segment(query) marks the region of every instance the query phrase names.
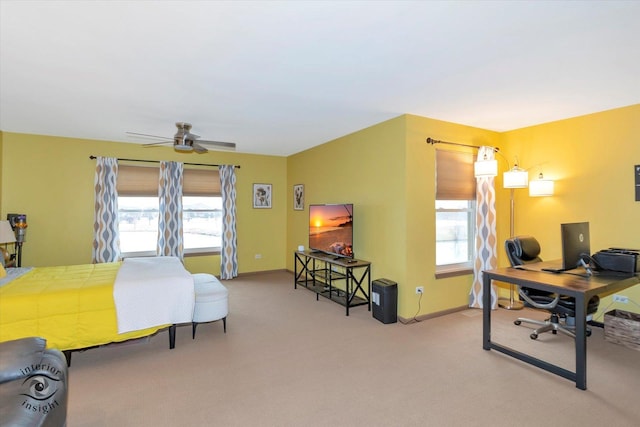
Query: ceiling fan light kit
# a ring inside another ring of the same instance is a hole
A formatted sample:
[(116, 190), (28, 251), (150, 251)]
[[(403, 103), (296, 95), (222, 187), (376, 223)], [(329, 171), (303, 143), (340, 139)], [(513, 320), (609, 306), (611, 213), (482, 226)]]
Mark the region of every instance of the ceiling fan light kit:
[(193, 147), (187, 145), (179, 144), (174, 144), (174, 150), (180, 152), (191, 152), (193, 151)]

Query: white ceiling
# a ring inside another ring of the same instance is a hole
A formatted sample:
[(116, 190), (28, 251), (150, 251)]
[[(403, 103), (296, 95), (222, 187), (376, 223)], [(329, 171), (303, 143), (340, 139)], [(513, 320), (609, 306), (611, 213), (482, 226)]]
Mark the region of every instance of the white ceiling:
[(141, 143), (150, 142), (125, 135), (129, 131), (172, 137), (176, 121), (192, 122), (194, 132), (206, 139), (236, 142), (238, 152), (280, 155), (289, 155), (405, 113), (501, 131), (640, 103), (640, 2), (439, 1), (117, 1), (0, 1), (0, 130), (4, 131)]

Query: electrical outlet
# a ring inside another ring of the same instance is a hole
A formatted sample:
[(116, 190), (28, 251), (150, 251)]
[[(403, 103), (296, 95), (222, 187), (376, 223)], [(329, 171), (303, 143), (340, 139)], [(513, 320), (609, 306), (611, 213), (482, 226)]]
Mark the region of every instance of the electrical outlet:
[(260, 254), (255, 254), (255, 259), (261, 259), (262, 257), (262, 255)]
[(424, 293), (424, 287), (420, 286), (418, 287), (416, 287), (415, 290), (416, 294), (418, 294), (419, 295)]
[(615, 294), (613, 297), (613, 301), (615, 302), (624, 303), (624, 304), (628, 303), (628, 297), (626, 296)]

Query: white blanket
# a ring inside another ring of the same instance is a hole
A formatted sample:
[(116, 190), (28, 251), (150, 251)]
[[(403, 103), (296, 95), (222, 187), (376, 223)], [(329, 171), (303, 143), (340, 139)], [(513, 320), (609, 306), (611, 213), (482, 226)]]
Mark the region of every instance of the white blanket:
[(139, 258), (128, 258), (124, 260), (116, 276), (113, 292), (117, 316), (118, 334), (168, 324), (190, 323), (192, 319), (195, 300), (193, 278), (177, 257), (143, 257)]

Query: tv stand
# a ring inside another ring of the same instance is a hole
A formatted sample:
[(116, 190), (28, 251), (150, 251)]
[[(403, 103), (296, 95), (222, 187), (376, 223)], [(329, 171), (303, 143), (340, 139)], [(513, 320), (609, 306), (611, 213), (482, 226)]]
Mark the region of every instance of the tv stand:
[[(371, 312), (370, 298), (371, 292), (371, 278), (370, 273), (371, 263), (367, 261), (341, 257), (336, 257), (319, 251), (295, 251), (294, 256), (294, 290), (300, 285), (316, 293), (317, 301), (322, 296), (344, 306), (346, 310), (346, 316), (349, 316), (349, 308), (366, 304)], [(343, 286), (335, 286), (339, 283)], [(362, 285), (366, 285), (366, 289)]]

